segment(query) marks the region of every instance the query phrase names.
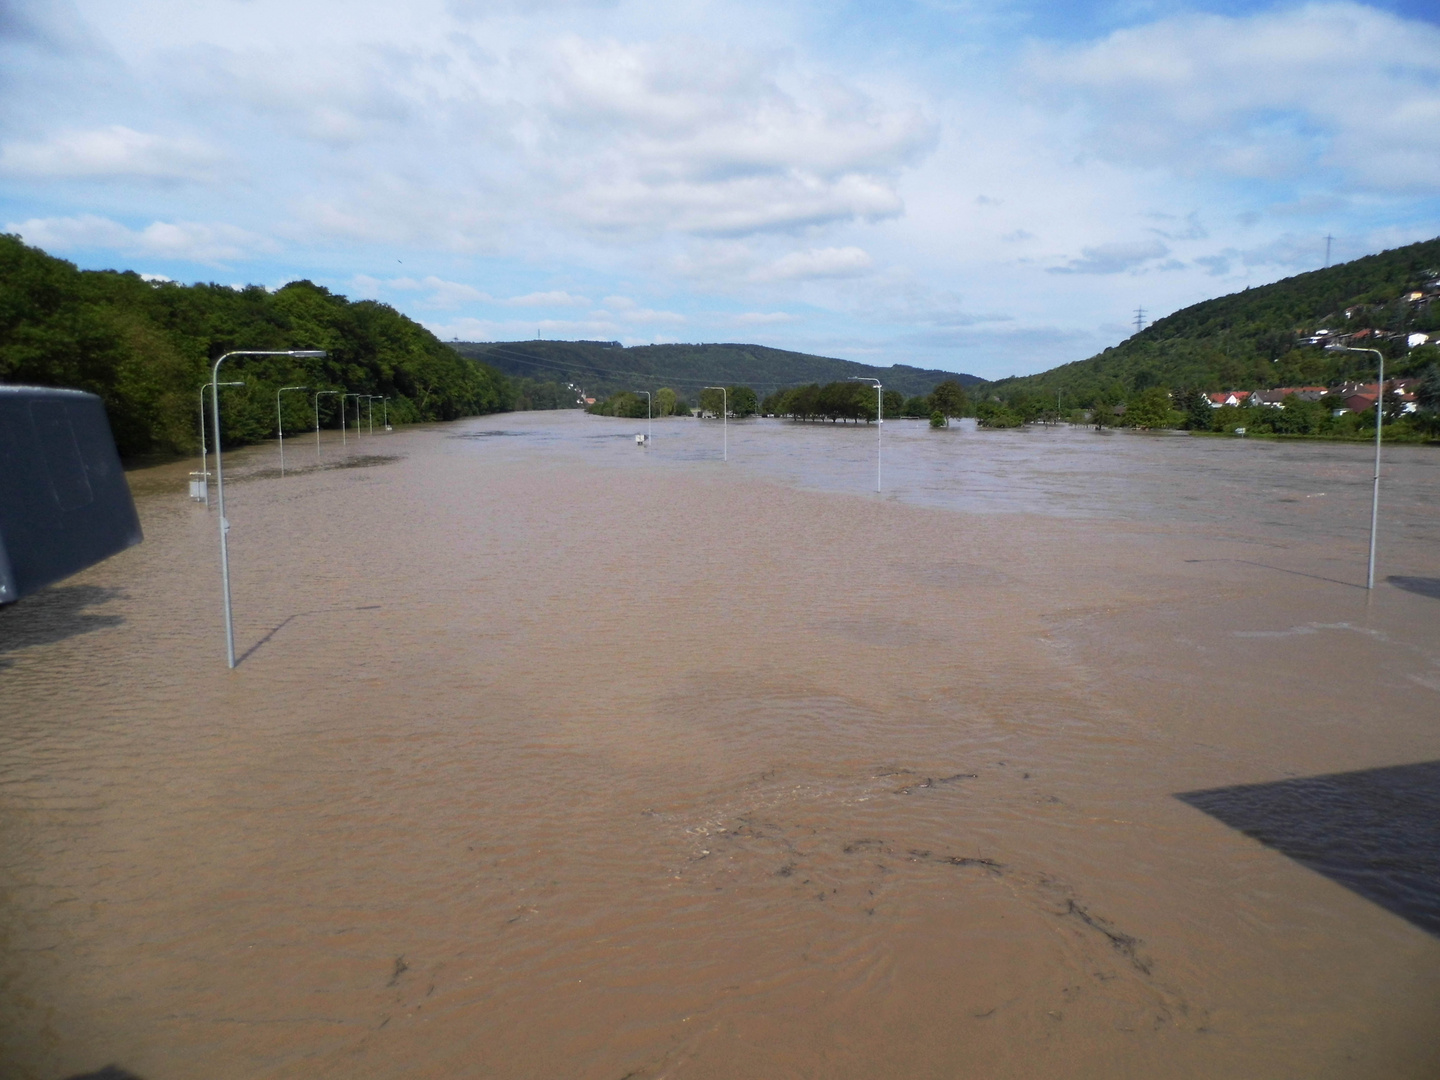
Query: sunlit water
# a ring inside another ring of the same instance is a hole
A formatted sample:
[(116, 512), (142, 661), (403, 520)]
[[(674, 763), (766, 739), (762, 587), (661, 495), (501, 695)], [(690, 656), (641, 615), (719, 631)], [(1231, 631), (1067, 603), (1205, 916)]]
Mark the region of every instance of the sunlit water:
[(993, 432), (886, 423), (881, 495), (875, 495), (875, 427), (666, 420), (637, 448), (644, 421), (526, 413), (311, 444), (287, 440), (288, 476), (279, 478), (273, 445), (226, 455), (239, 668), (224, 669), (214, 513), (184, 499), (185, 464), (134, 474), (146, 544), (0, 614), (0, 915), (0, 1073), (52, 1079), (113, 1063), (144, 1077), (629, 1077), (1434, 1076), (1439, 1052), (1440, 940), (1418, 922), (1209, 816), (1177, 794), (1440, 759), (1440, 517), (1433, 450), (1387, 447), (1379, 591), (1363, 590), (1371, 473), (1368, 447), (1041, 430)]

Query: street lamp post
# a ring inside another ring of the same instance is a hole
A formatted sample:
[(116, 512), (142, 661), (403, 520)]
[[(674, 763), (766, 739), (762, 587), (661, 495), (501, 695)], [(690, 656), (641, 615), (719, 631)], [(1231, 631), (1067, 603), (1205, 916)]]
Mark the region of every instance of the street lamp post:
[(373, 435), (373, 401), (378, 395), (366, 395), (367, 401), (367, 413), (369, 434)]
[[(317, 454), (317, 461), (318, 461), (321, 447), (320, 434), (320, 424), (318, 412), (318, 397), (330, 394), (340, 395), (343, 392), (335, 390), (323, 390), (316, 393), (314, 397), (315, 430)], [(342, 409), (342, 425), (343, 423), (343, 407)]]
[(881, 383), (878, 379), (853, 376), (849, 378), (854, 381), (865, 381), (874, 383), (877, 391), (877, 493), (882, 491), (881, 485), (882, 449), (881, 442), (883, 419), (883, 393)]
[[(199, 406), (200, 438), (202, 450), (202, 465), (201, 476), (204, 487), (204, 504), (208, 510), (209, 504), (208, 492), (209, 486), (208, 463), (204, 409), (205, 391), (212, 386), (209, 380), (200, 386), (199, 393)], [(227, 382), (217, 384), (223, 387), (243, 386), (244, 382)]]
[(643, 393), (647, 398), (647, 424), (646, 445), (649, 446), (651, 438), (652, 426), (651, 415), (651, 393), (647, 391), (637, 391), (633, 393)]
[(384, 430), (388, 432), (392, 430), (388, 422), (388, 396), (382, 398), (382, 419)]
[(214, 363), (212, 370), (211, 391), (213, 428), (216, 438), (216, 457), (217, 461), (216, 480), (219, 515), (219, 533), (228, 667), (233, 669), (235, 665), (233, 624), (228, 556), (228, 539), (229, 523), (226, 517), (224, 504), (221, 425), (218, 398), (218, 371), (223, 362), (233, 356), (255, 356), (274, 355), (298, 358), (318, 358), (327, 355), (323, 350), (290, 350), (268, 351), (238, 350), (223, 354)]
[(728, 461), (728, 393), (725, 387), (717, 386), (708, 386), (704, 389), (719, 389), (722, 393), (722, 432), (723, 460)]
[(360, 406), (359, 399), (365, 395), (358, 393), (347, 393), (342, 396), (342, 444), (344, 444), (345, 399), (352, 397), (356, 399), (357, 405), (357, 441), (360, 428)]
[(1381, 465), (1381, 446), (1384, 399), (1384, 355), (1378, 349), (1358, 348), (1329, 344), (1326, 351), (1343, 351), (1357, 353), (1372, 353), (1378, 357), (1378, 373), (1376, 409), (1376, 433), (1372, 501), (1372, 511), (1368, 562), (1367, 589), (1374, 590), (1378, 519), (1378, 507)]
[(302, 390), (308, 390), (308, 386), (294, 386), (290, 387), (283, 387), (278, 390), (276, 395), (277, 403), (277, 430), (279, 442), (280, 468), (282, 479), (285, 473), (283, 438), (283, 419), (281, 409), (281, 396), (284, 392)]

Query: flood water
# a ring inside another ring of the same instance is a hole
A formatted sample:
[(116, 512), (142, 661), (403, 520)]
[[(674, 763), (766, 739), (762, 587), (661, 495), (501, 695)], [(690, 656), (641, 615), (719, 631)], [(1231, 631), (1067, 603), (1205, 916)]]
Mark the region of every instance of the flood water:
[(215, 513), (185, 498), (186, 463), (132, 473), (146, 543), (0, 614), (0, 1075), (54, 1080), (114, 1064), (143, 1079), (346, 1077), (1435, 1077), (1440, 1067), (1440, 881), (1434, 791), (1440, 736), (1440, 453), (1387, 447), (1377, 590), (1364, 585), (1372, 451), (1352, 445), (885, 424), (882, 495), (874, 493), (876, 428), (755, 421), (728, 425), (690, 420), (656, 421), (649, 449), (634, 445), (646, 422), (545, 413), (487, 417), (338, 441), (288, 440), (282, 479), (272, 444), (225, 456), (239, 667), (225, 669)]

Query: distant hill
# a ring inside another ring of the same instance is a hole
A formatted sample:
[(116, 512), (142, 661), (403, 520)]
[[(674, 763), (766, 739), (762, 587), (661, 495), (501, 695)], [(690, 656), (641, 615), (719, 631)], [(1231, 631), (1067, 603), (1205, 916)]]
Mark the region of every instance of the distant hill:
[(1002, 398), (1063, 393), (1066, 407), (1104, 400), (1122, 402), (1128, 395), (1153, 385), (1200, 390), (1259, 389), (1293, 385), (1335, 385), (1344, 379), (1373, 371), (1373, 358), (1326, 351), (1314, 336), (1323, 329), (1332, 332), (1325, 340), (1342, 338), (1381, 349), (1396, 361), (1392, 369), (1397, 376), (1434, 359), (1429, 345), (1411, 357), (1407, 337), (1414, 332), (1440, 333), (1440, 241), (1439, 237), (1197, 304), (1160, 319), (1126, 341), (1095, 356), (1037, 374), (988, 383), (988, 389)]
[(977, 376), (901, 365), (875, 367), (855, 362), (747, 344), (682, 344), (623, 347), (617, 342), (535, 340), (522, 342), (478, 343), (450, 343), (462, 355), (488, 364), (511, 376), (573, 383), (598, 399), (623, 390), (654, 390), (666, 385), (693, 400), (705, 385), (748, 385), (761, 394), (810, 382), (827, 383), (855, 376), (880, 379), (886, 388), (911, 396), (929, 393), (937, 384), (951, 378), (967, 386), (981, 382)]

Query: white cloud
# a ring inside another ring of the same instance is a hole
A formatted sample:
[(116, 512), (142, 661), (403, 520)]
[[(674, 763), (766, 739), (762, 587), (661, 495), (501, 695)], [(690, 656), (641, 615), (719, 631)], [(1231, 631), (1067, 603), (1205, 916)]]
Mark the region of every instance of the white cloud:
[(103, 250), (132, 255), (174, 258), (212, 265), (276, 250), (276, 245), (266, 238), (228, 224), (191, 222), (154, 222), (140, 230), (134, 230), (110, 219), (94, 215), (35, 219), (5, 225), (5, 231), (18, 234), (28, 243), (53, 251)]
[(1170, 249), (1158, 239), (1107, 243), (1083, 248), (1081, 258), (1072, 259), (1064, 265), (1050, 268), (1050, 273), (1085, 274), (1114, 274), (1136, 269), (1147, 262), (1168, 255)]
[(1071, 8), (1061, 35), (1027, 46), (1024, 33), (1049, 33), (1035, 0), (991, 18), (1003, 5), (924, 1), (924, 24), (876, 10), (847, 13), (844, 36), (811, 5), (730, 0), (660, 5), (653, 0), (306, 0), (246, 0), (240, 8), (165, 0), (0, 0), (0, 200), (13, 229), (82, 261), (157, 266), (188, 280), (194, 274), (162, 259), (239, 263), (226, 277), (272, 282), (294, 272), (428, 315), (469, 337), (571, 336), (653, 342), (663, 331), (711, 341), (745, 327), (766, 343), (1000, 373), (1072, 360), (1107, 342), (1138, 303), (1157, 313), (1320, 264), (1329, 231), (1340, 259), (1434, 235), (1440, 174), (1440, 29), (1357, 3), (1251, 5), (1248, 15), (1175, 14), (1194, 2)]
[(732, 316), (731, 320), (734, 324), (744, 326), (763, 326), (789, 323), (796, 320), (796, 316), (786, 312), (746, 312)]
[(1098, 42), (1075, 47), (1035, 48), (1028, 67), (1035, 82), (1072, 100), (1098, 155), (1188, 173), (1264, 179), (1302, 176), (1318, 166), (1333, 170), (1359, 185), (1381, 191), (1417, 190), (1440, 193), (1440, 28), (1354, 3), (1311, 3), (1239, 17), (1189, 14), (1117, 32)]
[(465, 283), (450, 281), (431, 274), (420, 279), (403, 276), (383, 280), (365, 275), (356, 275), (351, 280), (357, 291), (368, 297), (378, 297), (382, 289), (404, 292), (421, 292), (427, 294), (421, 302), (423, 306), (434, 308), (456, 308), (471, 304), (542, 308), (590, 306), (591, 299), (561, 290), (535, 292), (507, 298), (495, 296), (488, 292)]
[(807, 78), (765, 53), (692, 40), (637, 44), (569, 37), (551, 45), (546, 97), (536, 111), (538, 150), (550, 170), (570, 181), (555, 205), (574, 221), (595, 230), (623, 232), (661, 228), (700, 234), (739, 235), (847, 220), (874, 220), (898, 214), (903, 207), (895, 186), (899, 171), (921, 158), (934, 141), (934, 126), (915, 105), (883, 103), (832, 79)]
[(591, 318), (606, 320), (617, 320), (628, 324), (681, 323), (686, 321), (684, 316), (675, 312), (643, 308), (631, 298), (623, 296), (609, 296), (602, 301), (604, 308), (591, 312)]
[(137, 131), (119, 124), (93, 130), (61, 132), (42, 142), (10, 142), (0, 149), (0, 175), (53, 179), (112, 179), (187, 180), (206, 181), (214, 179), (221, 156), (215, 149), (197, 140), (166, 137)]
[(508, 306), (523, 307), (581, 307), (590, 305), (592, 301), (585, 297), (571, 294), (564, 291), (549, 291), (545, 292), (536, 292), (510, 298), (499, 302)]
[(824, 278), (845, 278), (863, 275), (873, 267), (873, 260), (867, 252), (857, 247), (851, 246), (840, 248), (835, 247), (792, 252), (752, 271), (750, 275), (751, 279), (759, 282)]

